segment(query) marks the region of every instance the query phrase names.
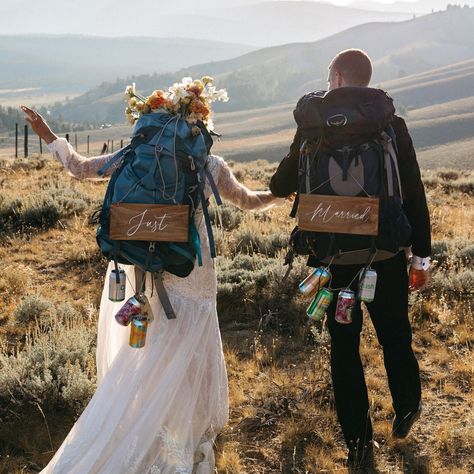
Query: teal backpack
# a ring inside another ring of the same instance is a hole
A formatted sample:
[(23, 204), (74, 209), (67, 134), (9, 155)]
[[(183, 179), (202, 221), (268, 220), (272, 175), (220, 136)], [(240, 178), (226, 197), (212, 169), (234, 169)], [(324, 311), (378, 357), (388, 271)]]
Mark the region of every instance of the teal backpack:
[[(140, 117), (134, 127), (130, 145), (118, 151), (98, 173), (103, 176), (110, 167), (116, 168), (111, 177), (100, 214), (97, 232), (97, 241), (102, 253), (118, 267), (119, 263), (135, 265), (144, 272), (150, 272), (160, 275), (165, 271), (185, 278), (193, 269), (197, 258), (198, 264), (202, 265), (201, 247), (194, 219), (196, 209), (201, 203), (209, 238), (211, 256), (215, 258), (215, 248), (207, 202), (204, 192), (206, 180), (210, 185), (218, 205), (222, 203), (208, 166), (209, 154), (213, 141), (204, 124), (191, 125), (179, 115), (173, 115), (165, 113), (149, 113)], [(131, 240), (111, 240), (110, 235), (110, 210), (113, 203), (154, 204), (189, 204), (189, 242), (151, 242)]]

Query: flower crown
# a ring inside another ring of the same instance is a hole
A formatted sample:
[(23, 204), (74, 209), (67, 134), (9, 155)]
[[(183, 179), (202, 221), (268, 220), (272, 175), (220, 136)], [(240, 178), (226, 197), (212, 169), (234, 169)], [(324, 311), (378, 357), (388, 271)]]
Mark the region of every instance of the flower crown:
[(155, 90), (149, 97), (144, 97), (137, 94), (135, 83), (126, 87), (125, 94), (126, 100), (128, 104), (125, 111), (129, 123), (133, 125), (143, 114), (154, 112), (163, 112), (175, 115), (180, 114), (189, 124), (195, 124), (199, 121), (203, 122), (210, 131), (213, 127), (212, 118), (211, 103), (217, 101), (227, 102), (229, 100), (226, 89), (221, 89), (217, 90), (213, 85), (213, 77), (205, 76), (200, 80), (194, 80), (190, 77), (184, 77), (180, 83), (175, 83), (166, 92), (162, 90)]

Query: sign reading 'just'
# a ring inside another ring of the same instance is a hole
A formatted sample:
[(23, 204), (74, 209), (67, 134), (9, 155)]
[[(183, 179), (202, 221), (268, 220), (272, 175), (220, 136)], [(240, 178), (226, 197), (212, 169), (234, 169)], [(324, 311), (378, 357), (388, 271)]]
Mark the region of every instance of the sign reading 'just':
[(110, 236), (112, 240), (166, 241), (171, 242), (188, 242), (189, 209), (189, 205), (170, 205), (117, 203), (111, 205), (110, 214)]
[(365, 235), (378, 235), (379, 198), (375, 198), (301, 194), (298, 209), (298, 225), (300, 229), (310, 231)]

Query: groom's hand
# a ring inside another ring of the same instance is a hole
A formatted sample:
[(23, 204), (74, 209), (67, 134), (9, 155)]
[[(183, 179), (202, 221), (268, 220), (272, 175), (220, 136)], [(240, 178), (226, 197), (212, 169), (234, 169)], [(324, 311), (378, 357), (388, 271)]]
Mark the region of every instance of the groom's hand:
[(25, 113), (25, 119), (31, 126), (34, 132), (42, 139), (48, 144), (49, 144), (58, 138), (52, 131), (48, 125), (43, 117), (36, 111), (25, 106), (20, 106), (21, 110)]

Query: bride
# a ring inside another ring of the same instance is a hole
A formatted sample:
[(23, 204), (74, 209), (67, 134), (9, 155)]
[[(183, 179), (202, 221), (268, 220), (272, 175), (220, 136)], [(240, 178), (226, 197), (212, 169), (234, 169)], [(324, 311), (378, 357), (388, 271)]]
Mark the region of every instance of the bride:
[[(123, 304), (109, 301), (106, 283), (103, 291), (98, 324), (97, 359), (97, 391), (53, 458), (42, 472), (46, 474), (145, 474), (209, 474), (215, 472), (213, 445), (216, 436), (228, 420), (228, 393), (227, 376), (216, 310), (216, 276), (214, 262), (209, 255), (209, 245), (201, 208), (196, 212), (195, 221), (202, 243), (203, 267), (196, 266), (188, 277), (181, 278), (165, 272), (164, 284), (177, 317), (168, 321), (156, 295), (147, 294), (156, 319), (149, 326), (145, 348), (138, 350), (130, 348), (128, 343), (129, 329), (116, 324), (114, 316)], [(31, 124), (35, 133), (45, 141), (54, 155), (74, 177), (81, 179), (97, 177), (97, 172), (113, 155), (86, 158), (76, 153), (66, 140), (55, 135), (40, 114), (22, 105), (26, 120)], [(210, 155), (209, 169), (223, 198), (243, 209), (263, 209), (274, 203), (275, 199), (270, 192), (253, 192), (237, 181), (228, 165), (221, 157)], [(126, 299), (134, 295), (133, 287), (127, 282)], [(127, 274), (132, 276), (133, 268), (124, 266)], [(110, 264), (107, 273), (106, 282), (114, 264)], [(206, 197), (211, 196), (211, 190), (206, 188)], [(151, 282), (147, 282), (146, 288), (151, 288)]]

